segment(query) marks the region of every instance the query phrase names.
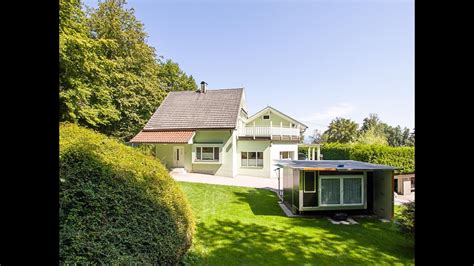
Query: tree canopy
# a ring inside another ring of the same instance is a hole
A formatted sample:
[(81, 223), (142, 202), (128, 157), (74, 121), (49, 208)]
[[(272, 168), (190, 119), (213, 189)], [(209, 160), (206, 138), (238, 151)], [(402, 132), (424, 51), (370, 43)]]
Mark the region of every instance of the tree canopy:
[(370, 144), (387, 145), (395, 147), (404, 146), (414, 146), (415, 142), (415, 134), (405, 127), (403, 129), (399, 126), (393, 127), (381, 121), (377, 114), (371, 113), (368, 117), (364, 118), (361, 128), (359, 130), (357, 123), (349, 119), (338, 117), (332, 120), (326, 131), (321, 135), (319, 131), (315, 130), (310, 137), (312, 143), (349, 143)]
[(331, 122), (328, 128), (324, 133), (324, 137), (328, 142), (347, 143), (353, 142), (357, 136), (358, 124), (353, 121), (349, 119), (337, 117)]
[(59, 60), (60, 68), (59, 78), (60, 84), (60, 121), (70, 121), (99, 131), (108, 135), (124, 140), (128, 140), (142, 128), (165, 97), (167, 92), (177, 90), (196, 90), (197, 86), (192, 76), (188, 76), (179, 68), (178, 64), (170, 60), (163, 61), (156, 54), (155, 49), (146, 43), (147, 34), (144, 29), (144, 25), (134, 16), (134, 10), (125, 8), (126, 0), (108, 0), (99, 3), (98, 8), (85, 8), (79, 0), (60, 0), (60, 56)]

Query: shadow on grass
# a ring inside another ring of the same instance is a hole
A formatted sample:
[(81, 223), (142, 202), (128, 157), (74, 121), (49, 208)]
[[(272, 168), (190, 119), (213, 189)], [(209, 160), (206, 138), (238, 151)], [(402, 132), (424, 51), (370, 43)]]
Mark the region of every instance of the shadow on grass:
[(318, 245), (334, 252), (337, 252), (334, 248), (321, 243), (317, 243), (308, 236), (289, 233), (287, 230), (271, 228), (253, 223), (245, 224), (238, 221), (221, 220), (211, 225), (200, 223), (197, 225), (200, 244), (211, 250), (208, 254), (200, 254), (196, 252), (192, 252), (186, 257), (185, 264), (228, 265), (247, 265), (264, 264), (273, 265), (277, 264), (284, 265), (290, 265), (297, 262), (308, 261), (326, 263), (331, 260), (331, 256), (323, 255), (318, 256), (317, 260), (312, 260), (305, 259), (306, 253), (299, 247), (304, 243), (312, 245)]
[(233, 192), (236, 197), (238, 203), (247, 203), (255, 216), (278, 216), (284, 219), (267, 223), (261, 220), (254, 223), (248, 223), (233, 219), (222, 219), (198, 223), (196, 235), (198, 250), (193, 249), (187, 256), (185, 260), (186, 264), (234, 265), (273, 264), (285, 265), (292, 264), (353, 264), (382, 263), (386, 264), (401, 263), (414, 263), (414, 249), (413, 242), (407, 240), (390, 224), (382, 223), (376, 219), (358, 219), (359, 225), (333, 225), (324, 218), (287, 218), (277, 203), (279, 199), (273, 192), (262, 189), (253, 189), (246, 192)]
[(276, 203), (279, 200), (276, 194), (270, 191), (263, 189), (253, 189), (248, 192), (233, 192), (237, 197), (237, 202), (245, 203), (249, 205), (254, 215), (279, 216), (286, 216), (281, 209)]
[(199, 223), (197, 227), (201, 251), (190, 251), (185, 260), (185, 264), (228, 265), (245, 265), (266, 264), (270, 265), (329, 264), (361, 264), (376, 263), (389, 264), (410, 262), (411, 257), (392, 256), (390, 248), (385, 247), (387, 243), (372, 244), (370, 245), (362, 239), (371, 237), (361, 232), (356, 235), (345, 232), (340, 233), (335, 230), (327, 230), (320, 228), (314, 229), (308, 228), (306, 229), (315, 231), (303, 233), (292, 230), (292, 223), (278, 228), (252, 223), (243, 223), (239, 221), (219, 220), (212, 224)]

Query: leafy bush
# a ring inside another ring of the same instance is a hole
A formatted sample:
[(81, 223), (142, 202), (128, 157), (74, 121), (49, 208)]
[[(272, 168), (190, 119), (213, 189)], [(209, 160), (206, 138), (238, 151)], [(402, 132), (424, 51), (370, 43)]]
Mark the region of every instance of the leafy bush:
[(399, 173), (415, 173), (414, 156), (414, 147), (396, 147), (377, 145), (351, 144), (328, 143), (321, 145), (321, 151), (324, 160), (353, 160), (386, 165), (402, 168)]
[(60, 258), (60, 263), (129, 264), (177, 264), (190, 247), (194, 230), (194, 220), (187, 200), (177, 184), (158, 161), (134, 149), (93, 131), (73, 124), (60, 124), (60, 135)]
[(414, 236), (415, 232), (415, 202), (414, 201), (403, 204), (401, 209), (400, 214), (397, 220), (398, 220), (400, 227), (403, 232), (406, 232), (411, 235)]
[(134, 148), (147, 155), (149, 155), (155, 157), (156, 155), (155, 145), (151, 144), (136, 144), (136, 146), (134, 146)]

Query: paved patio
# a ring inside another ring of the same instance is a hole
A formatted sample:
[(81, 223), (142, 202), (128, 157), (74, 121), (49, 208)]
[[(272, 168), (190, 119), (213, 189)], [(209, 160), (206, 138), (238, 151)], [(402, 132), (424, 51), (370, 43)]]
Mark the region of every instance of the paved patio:
[(406, 195), (399, 195), (396, 197), (395, 198), (395, 205), (400, 205), (404, 203), (408, 203), (410, 201), (414, 201), (415, 199), (415, 192), (410, 193), (412, 194)]
[(200, 183), (213, 184), (225, 185), (234, 186), (251, 187), (256, 188), (265, 188), (278, 189), (278, 179), (257, 177), (249, 176), (241, 176), (239, 175), (234, 178), (204, 174), (194, 173), (185, 173), (179, 170), (174, 170), (169, 173), (175, 180), (179, 181)]

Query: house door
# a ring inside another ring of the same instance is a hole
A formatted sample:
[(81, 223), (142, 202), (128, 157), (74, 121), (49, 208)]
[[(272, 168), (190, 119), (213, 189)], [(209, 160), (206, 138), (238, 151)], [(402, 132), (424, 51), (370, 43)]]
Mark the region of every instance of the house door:
[(174, 167), (184, 167), (184, 147), (182, 146), (174, 146), (173, 149), (173, 163)]

